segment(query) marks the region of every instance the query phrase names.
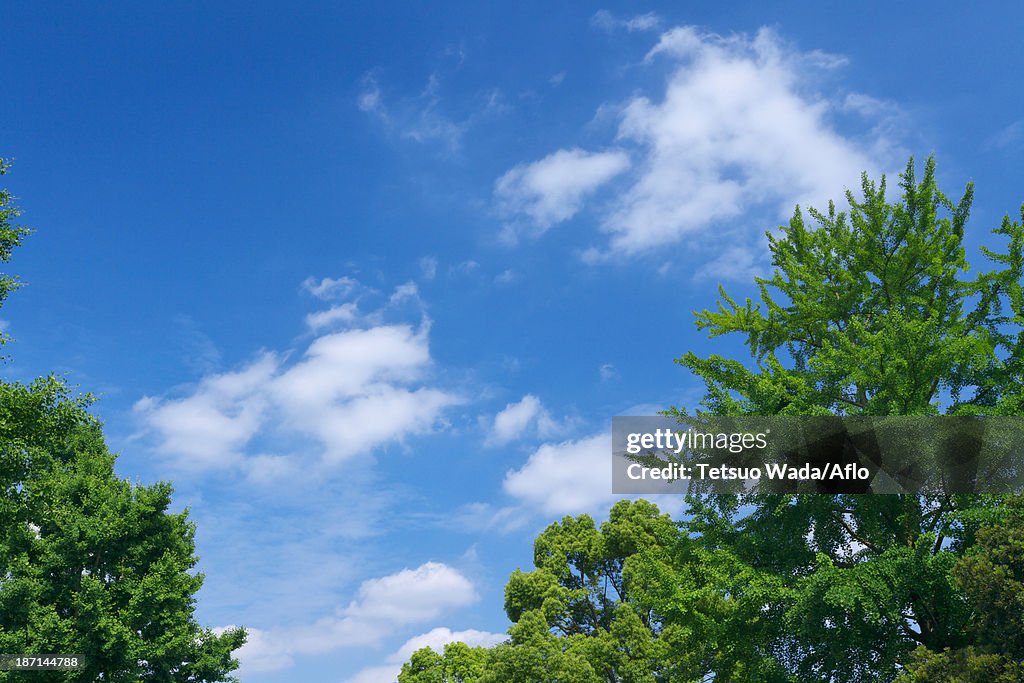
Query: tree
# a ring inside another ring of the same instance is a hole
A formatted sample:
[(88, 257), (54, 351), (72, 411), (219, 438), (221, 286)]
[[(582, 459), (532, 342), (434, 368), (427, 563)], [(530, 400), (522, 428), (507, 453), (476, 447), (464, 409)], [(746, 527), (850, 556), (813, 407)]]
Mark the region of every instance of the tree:
[[(231, 629), (219, 634), (200, 627), (194, 619), (195, 595), (202, 583), (203, 575), (195, 573), (194, 528), (186, 512), (169, 513), (171, 486), (163, 481), (148, 487), (123, 481), (114, 472), (115, 456), (106, 448), (99, 421), (89, 413), (90, 396), (77, 396), (60, 380), (51, 376), (28, 384), (0, 382), (0, 652), (11, 654), (84, 654), (85, 668), (73, 671), (0, 672), (0, 681), (20, 681), (192, 683), (223, 681), (239, 665), (230, 654), (245, 642), (245, 630)], [(6, 261), (28, 231), (10, 223), (18, 214), (7, 192), (0, 192), (0, 260)], [(16, 278), (0, 277), (0, 299), (17, 286)]]
[(969, 609), (965, 639), (968, 644), (964, 647), (935, 652), (922, 648), (917, 650), (906, 675), (899, 680), (908, 683), (1010, 683), (1024, 679), (1024, 497), (1018, 496), (1007, 502), (999, 518), (979, 530), (977, 546), (958, 562), (953, 571), (955, 582), (964, 595)]
[(466, 683), (478, 681), (486, 673), (491, 651), (482, 647), (470, 647), (464, 643), (456, 642), (445, 645), (443, 654), (438, 654), (428, 646), (414, 652), (409, 662), (404, 665), (398, 679), (403, 683)]
[(722, 290), (718, 310), (695, 313), (698, 327), (713, 336), (742, 333), (756, 362), (756, 370), (718, 355), (703, 359), (690, 352), (676, 361), (705, 380), (709, 391), (705, 405), (715, 413), (772, 415), (839, 414), (890, 415), (953, 414), (1016, 414), (1024, 391), (1019, 381), (1024, 373), (1024, 296), (1020, 282), (1024, 265), (1024, 229), (1008, 217), (992, 232), (1009, 238), (1008, 253), (982, 252), (1001, 267), (966, 280), (961, 275), (970, 269), (962, 243), (973, 196), (971, 183), (955, 205), (936, 187), (934, 158), (927, 159), (923, 180), (917, 184), (912, 159), (901, 176), (902, 200), (886, 202), (886, 179), (876, 185), (863, 175), (863, 202), (847, 191), (849, 211), (839, 212), (831, 201), (827, 213), (808, 210), (818, 228), (808, 227), (799, 206), (781, 236), (767, 232), (775, 272), (771, 278), (756, 278), (761, 302), (739, 304)]
[[(148, 486), (134, 485), (118, 478), (113, 471), (115, 457), (106, 449), (98, 421), (87, 412), (88, 398), (73, 397), (61, 381), (48, 377), (29, 386), (0, 383), (0, 651), (7, 653), (79, 653), (85, 655), (86, 669), (73, 672), (32, 673), (32, 680), (72, 681), (177, 682), (220, 681), (238, 665), (230, 653), (244, 643), (245, 632), (238, 628), (219, 635), (198, 626), (193, 617), (195, 595), (202, 583), (202, 574), (194, 574), (194, 528), (185, 513), (169, 514), (171, 487), (166, 482)], [(17, 680), (15, 673), (0, 673), (0, 681)]]
[[(701, 358), (689, 352), (677, 361), (703, 379), (709, 392), (702, 405), (715, 415), (854, 415), (1017, 414), (1024, 403), (1024, 298), (1021, 287), (1024, 227), (1006, 217), (993, 232), (1008, 239), (1007, 252), (982, 251), (997, 267), (969, 278), (963, 238), (974, 192), (970, 184), (955, 205), (936, 187), (934, 159), (928, 158), (923, 179), (917, 183), (912, 159), (901, 177), (902, 198), (887, 202), (885, 178), (877, 185), (863, 176), (861, 201), (847, 191), (848, 210), (807, 211), (817, 227), (808, 226), (799, 207), (781, 234), (768, 234), (774, 274), (756, 280), (761, 300), (738, 303), (721, 288), (718, 309), (695, 313), (698, 326), (713, 335), (745, 334), (752, 364), (716, 356)], [(933, 651), (962, 645), (968, 611), (950, 570), (974, 543), (977, 527), (1000, 507), (997, 499), (936, 492), (920, 496), (759, 496), (746, 499), (707, 497), (693, 501), (693, 518), (684, 526), (710, 549), (727, 548), (745, 565), (777, 575), (789, 589), (769, 604), (783, 615), (770, 639), (773, 657), (798, 680), (871, 681), (893, 679), (918, 645)]]
[[(23, 240), (32, 231), (26, 227), (15, 223), (21, 212), (14, 204), (14, 196), (5, 188), (0, 188), (0, 262), (5, 263), (9, 262), (15, 247), (20, 246)], [(0, 272), (0, 305), (2, 305), (10, 293), (18, 287), (20, 283), (17, 278)], [(0, 157), (0, 176), (6, 175), (10, 167), (10, 162)], [(7, 338), (0, 332), (0, 345)]]
[[(658, 639), (661, 629), (656, 614), (635, 595), (630, 565), (644, 553), (661, 558), (678, 539), (678, 530), (668, 516), (646, 501), (620, 502), (611, 509), (609, 520), (598, 528), (590, 516), (568, 517), (549, 526), (534, 542), (534, 571), (513, 573), (505, 590), (505, 610), (512, 622), (509, 641), (488, 650), (481, 648), (457, 650), (446, 648), (443, 657), (426, 648), (415, 653), (400, 675), (399, 683), (497, 683), (551, 681), (562, 683), (601, 683), (612, 681), (627, 683), (654, 683), (654, 671), (665, 658), (665, 648)], [(459, 662), (475, 662), (475, 667), (464, 665), (459, 676), (452, 673)]]
[(785, 589), (773, 577), (741, 565), (728, 551), (707, 552), (649, 501), (617, 502), (600, 528), (589, 515), (566, 517), (545, 529), (534, 544), (534, 571), (513, 573), (505, 590), (505, 610), (512, 623), (509, 641), (490, 649), (448, 646), (442, 656), (427, 648), (417, 651), (399, 676), (399, 683), (494, 683), (548, 681), (562, 683), (654, 683), (658, 681), (699, 681), (714, 673), (716, 681), (784, 681), (784, 672), (764, 650), (762, 633), (774, 615), (764, 613), (765, 594)]

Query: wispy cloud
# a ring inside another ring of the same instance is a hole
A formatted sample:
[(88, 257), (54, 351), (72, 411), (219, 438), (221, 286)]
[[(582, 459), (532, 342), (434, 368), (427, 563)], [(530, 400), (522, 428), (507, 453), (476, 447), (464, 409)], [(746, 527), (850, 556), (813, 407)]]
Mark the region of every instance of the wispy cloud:
[(362, 111), (373, 118), (389, 132), (401, 139), (423, 144), (435, 144), (448, 153), (457, 152), (461, 148), (465, 134), (475, 125), (485, 118), (507, 111), (508, 107), (498, 89), (478, 90), (467, 105), (464, 101), (454, 106), (442, 96), (443, 82), (441, 74), (436, 71), (429, 75), (423, 87), (418, 93), (400, 95), (389, 98), (384, 95), (378, 73), (372, 71), (363, 76), (361, 89), (356, 98), (356, 105)]
[(311, 276), (302, 283), (302, 288), (318, 299), (328, 301), (347, 298), (362, 287), (356, 279), (344, 276), (336, 278), (325, 277), (318, 279)]
[(599, 368), (599, 375), (602, 382), (609, 382), (619, 377), (618, 372), (614, 365), (610, 363), (604, 363)]
[(1008, 150), (1018, 148), (1024, 146), (1024, 119), (1014, 122), (1001, 129), (987, 139), (985, 147), (991, 150)]
[(602, 9), (597, 11), (591, 18), (591, 26), (610, 32), (618, 30), (624, 30), (630, 32), (650, 31), (658, 29), (662, 24), (662, 20), (654, 11), (622, 19), (607, 10)]
[[(693, 280), (709, 280), (715, 282), (735, 281), (742, 282), (751, 282), (755, 276), (765, 276), (769, 269), (769, 264), (755, 257), (755, 251), (745, 246), (737, 245), (725, 249), (720, 255), (705, 263), (694, 273)], [(762, 254), (765, 250), (759, 250), (757, 254)]]
[(431, 256), (424, 256), (419, 261), (419, 263), (422, 275), (425, 280), (432, 280), (436, 277), (438, 266), (438, 258)]

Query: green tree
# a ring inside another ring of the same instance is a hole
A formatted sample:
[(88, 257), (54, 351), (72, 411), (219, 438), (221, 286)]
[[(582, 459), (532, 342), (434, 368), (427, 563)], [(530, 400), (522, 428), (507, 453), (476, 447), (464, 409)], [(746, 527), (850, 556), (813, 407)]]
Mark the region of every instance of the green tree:
[(0, 653), (84, 653), (87, 668), (74, 672), (0, 673), (0, 681), (13, 680), (171, 682), (220, 681), (238, 665), (230, 653), (244, 643), (245, 633), (239, 628), (217, 635), (194, 621), (195, 595), (202, 583), (202, 575), (194, 573), (194, 528), (185, 513), (169, 513), (171, 487), (166, 482), (144, 487), (121, 480), (113, 471), (115, 456), (107, 450), (98, 421), (87, 412), (88, 398), (73, 397), (61, 381), (50, 377), (28, 385), (0, 383)]
[[(807, 225), (800, 207), (780, 234), (768, 233), (773, 276), (756, 279), (760, 300), (738, 303), (721, 288), (717, 310), (696, 312), (697, 325), (714, 336), (733, 333), (745, 335), (751, 361), (686, 354), (677, 361), (706, 382), (705, 410), (717, 415), (878, 415), (1015, 414), (1021, 411), (1024, 388), (1024, 302), (1022, 287), (1024, 226), (1007, 218), (992, 232), (1009, 240), (1006, 252), (982, 251), (996, 267), (970, 276), (963, 240), (973, 194), (971, 184), (955, 204), (936, 188), (934, 160), (930, 158), (918, 183), (912, 159), (901, 177), (902, 197), (888, 202), (884, 177), (877, 185), (864, 176), (861, 200), (847, 191), (848, 210), (807, 211), (816, 226)], [(999, 510), (998, 499), (935, 492), (920, 496), (805, 496), (707, 497), (691, 501), (693, 517), (684, 527), (711, 551), (726, 548), (744, 565), (776, 575), (788, 588), (765, 605), (781, 614), (774, 633), (767, 633), (773, 657), (797, 680), (869, 681), (892, 680), (917, 646), (938, 650), (962, 645), (968, 610), (950, 571), (974, 541), (978, 524)]]
[[(246, 640), (242, 628), (217, 634), (199, 626), (194, 619), (195, 597), (204, 577), (194, 571), (194, 527), (185, 513), (169, 513), (171, 486), (165, 482), (143, 487), (122, 480), (114, 473), (115, 456), (106, 448), (99, 421), (88, 412), (91, 397), (74, 395), (63, 382), (51, 376), (26, 384), (0, 382), (0, 654), (84, 654), (85, 669), (74, 671), (0, 672), (0, 681), (22, 681), (192, 683), (223, 681), (239, 665), (230, 654)], [(0, 260), (6, 262), (28, 230), (12, 224), (19, 214), (8, 192), (0, 190)], [(0, 301), (19, 284), (16, 278), (0, 275)], [(8, 166), (0, 161), (0, 173)]]
[[(14, 196), (5, 188), (0, 188), (0, 263), (6, 263), (10, 261), (13, 251), (31, 231), (27, 227), (19, 225), (15, 222), (22, 213), (14, 203)], [(18, 287), (20, 283), (18, 279), (5, 273), (0, 273), (0, 306), (4, 303), (10, 293)], [(0, 176), (6, 175), (10, 167), (10, 161), (0, 157)], [(6, 336), (0, 332), (0, 344), (4, 343)]]
[(756, 368), (716, 355), (703, 359), (690, 352), (677, 361), (705, 380), (708, 387), (707, 408), (719, 414), (797, 415), (818, 414), (914, 415), (925, 414), (1016, 414), (1022, 405), (1024, 364), (1024, 296), (1021, 285), (1024, 237), (1021, 224), (1006, 217), (993, 233), (1009, 238), (1007, 253), (982, 252), (999, 267), (970, 277), (963, 239), (974, 193), (971, 183), (955, 205), (936, 187), (934, 158), (928, 159), (922, 181), (917, 183), (912, 159), (901, 177), (902, 199), (887, 202), (885, 178), (877, 185), (863, 175), (863, 201), (847, 191), (848, 211), (838, 211), (831, 201), (827, 212), (807, 211), (818, 226), (808, 226), (799, 207), (781, 235), (767, 233), (775, 273), (769, 278), (756, 278), (761, 301), (739, 304), (722, 290), (718, 310), (695, 312), (698, 326), (713, 337), (733, 333), (745, 334)]
[[(509, 641), (490, 649), (457, 650), (439, 655), (428, 649), (417, 651), (403, 669), (399, 683), (503, 683), (516, 682), (601, 683), (611, 681), (627, 683), (654, 683), (654, 672), (667, 657), (659, 637), (661, 626), (656, 613), (639, 599), (643, 592), (638, 580), (634, 585), (630, 567), (641, 555), (664, 556), (679, 539), (679, 531), (670, 519), (647, 501), (620, 502), (611, 509), (609, 520), (598, 528), (590, 516), (568, 517), (549, 526), (534, 542), (534, 571), (514, 572), (505, 590), (505, 610), (512, 622)], [(452, 674), (457, 661), (475, 663), (463, 666), (459, 675)]]
[[(598, 681), (652, 682), (652, 663), (660, 659), (664, 646), (659, 640), (661, 625), (651, 606), (639, 600), (638, 583), (634, 580), (633, 565), (643, 556), (659, 557), (667, 554), (678, 540), (678, 530), (667, 515), (661, 514), (656, 506), (645, 501), (630, 502), (622, 501), (611, 509), (608, 520), (598, 528), (590, 516), (568, 517), (551, 525), (534, 541), (534, 571), (513, 573), (505, 589), (505, 611), (518, 630), (529, 632), (539, 626), (561, 636), (568, 655), (581, 657)], [(536, 635), (532, 643), (553, 643), (545, 636)]]
[(409, 662), (404, 664), (398, 679), (401, 683), (469, 683), (479, 681), (486, 672), (492, 651), (482, 647), (470, 647), (464, 643), (456, 642), (445, 645), (443, 654), (437, 654), (433, 649), (426, 647), (414, 652)]
[(1018, 496), (1007, 502), (998, 519), (981, 528), (977, 535), (978, 543), (967, 555), (959, 560), (953, 571), (955, 581), (965, 597), (969, 612), (965, 630), (965, 647), (934, 652), (921, 647), (917, 650), (906, 675), (900, 679), (906, 683), (1008, 683), (1024, 680), (1024, 497)]

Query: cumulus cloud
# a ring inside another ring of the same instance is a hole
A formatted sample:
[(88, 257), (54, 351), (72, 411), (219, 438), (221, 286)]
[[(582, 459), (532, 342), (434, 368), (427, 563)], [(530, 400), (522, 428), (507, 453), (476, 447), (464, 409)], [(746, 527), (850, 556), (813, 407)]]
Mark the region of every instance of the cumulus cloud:
[[(795, 204), (822, 206), (848, 187), (858, 187), (861, 171), (877, 174), (892, 167), (898, 152), (892, 122), (896, 115), (891, 105), (856, 94), (823, 95), (816, 92), (817, 74), (843, 66), (845, 59), (819, 51), (799, 52), (783, 42), (772, 30), (762, 29), (754, 36), (717, 36), (686, 25), (665, 31), (644, 59), (648, 68), (666, 63), (670, 71), (663, 93), (640, 93), (620, 105), (614, 151), (604, 152), (596, 172), (563, 186), (559, 181), (570, 174), (556, 171), (570, 160), (580, 162), (593, 156), (576, 149), (561, 149), (534, 163), (518, 165), (499, 178), (495, 194), (499, 206), (533, 223), (539, 233), (584, 209), (588, 192), (627, 169), (631, 171), (602, 191), (598, 224), (608, 243), (584, 252), (584, 258), (595, 262), (614, 254), (637, 254), (685, 240), (755, 210), (777, 217), (790, 215)], [(854, 115), (867, 130), (854, 136), (840, 132), (836, 119), (839, 114)], [(757, 233), (766, 226), (756, 222)]]
[(536, 162), (518, 165), (504, 174), (495, 184), (495, 192), (505, 211), (511, 214), (521, 213), (529, 217), (535, 226), (542, 230), (572, 217), (580, 210), (586, 197), (630, 166), (629, 157), (623, 151), (589, 152), (577, 148), (557, 151)]
[[(644, 498), (659, 505), (663, 511), (673, 514), (680, 514), (684, 505), (683, 497), (675, 494), (620, 495), (612, 493), (611, 435), (607, 431), (587, 437), (555, 443), (546, 443), (535, 450), (521, 467), (507, 472), (503, 482), (503, 491), (517, 501), (517, 505), (496, 509), (481, 505), (477, 511), (481, 521), (476, 522), (479, 527), (508, 531), (521, 527), (532, 516), (539, 514), (549, 517), (568, 515), (590, 514), (598, 518), (606, 515), (612, 504), (618, 500)], [(629, 414), (645, 414), (646, 410)]]
[(620, 496), (612, 495), (611, 464), (609, 460), (611, 449), (611, 437), (607, 432), (578, 440), (544, 444), (535, 451), (521, 468), (507, 472), (503, 484), (505, 492), (527, 505), (536, 507), (548, 515), (577, 514), (605, 507)]
[(471, 647), (491, 647), (507, 639), (507, 635), (471, 629), (462, 631), (452, 631), (445, 627), (437, 627), (426, 633), (411, 638), (387, 658), (387, 664), (365, 668), (344, 683), (395, 683), (403, 663), (409, 660), (412, 654), (417, 650), (428, 647), (441, 654), (446, 644), (461, 642)]
[(213, 375), (203, 379), (192, 394), (186, 398), (177, 400), (144, 397), (135, 404), (134, 411), (143, 421), (147, 428), (160, 435), (160, 451), (173, 455), (182, 463), (188, 465), (222, 466), (234, 464), (239, 460), (243, 448), (260, 429), (265, 417), (269, 402), (265, 388), (278, 371), (281, 360), (274, 354), (265, 353), (241, 370)]
[[(404, 569), (394, 574), (364, 581), (358, 590), (356, 598), (346, 607), (311, 624), (270, 629), (248, 628), (249, 637), (247, 642), (238, 652), (243, 674), (287, 668), (293, 664), (295, 655), (321, 654), (342, 648), (374, 645), (393, 633), (396, 627), (432, 620), (448, 610), (466, 606), (476, 601), (478, 596), (472, 583), (458, 571), (442, 563), (428, 562), (414, 569)], [(431, 646), (440, 638), (423, 635), (424, 646)], [(406, 650), (400, 649), (396, 656)]]
[[(432, 363), (429, 348), (429, 322), (425, 320), (415, 327), (407, 323), (382, 323), (383, 311), (357, 319), (356, 309), (345, 303), (314, 315), (306, 321), (315, 332), (338, 322), (354, 323), (347, 329), (321, 332), (294, 361), (288, 354), (266, 352), (241, 370), (211, 375), (201, 380), (191, 392), (181, 397), (143, 397), (134, 407), (146, 431), (156, 438), (156, 451), (174, 459), (178, 464), (195, 468), (239, 465), (254, 472), (267, 467), (278, 473), (285, 464), (280, 458), (266, 453), (248, 453), (248, 447), (257, 436), (306, 438), (319, 442), (324, 462), (335, 463), (409, 436), (431, 431), (445, 409), (461, 401), (454, 393), (426, 384)], [(352, 290), (354, 281), (343, 279), (307, 282), (307, 289), (321, 297), (334, 297), (339, 292)], [(418, 294), (405, 284), (393, 294), (384, 308)]]
[(415, 569), (404, 569), (398, 573), (366, 581), (360, 586), (357, 598), (345, 610), (346, 617), (356, 618), (366, 621), (385, 621), (396, 624), (416, 623), (437, 617), (443, 609), (468, 605), (476, 600), (476, 592), (471, 582), (456, 570), (442, 563), (428, 562)]
[(487, 445), (494, 446), (500, 446), (520, 438), (530, 433), (534, 433), (543, 438), (548, 437), (561, 430), (561, 425), (551, 417), (550, 413), (543, 406), (539, 398), (531, 394), (527, 394), (518, 402), (508, 404), (503, 410), (496, 414), (490, 427), (486, 441)]

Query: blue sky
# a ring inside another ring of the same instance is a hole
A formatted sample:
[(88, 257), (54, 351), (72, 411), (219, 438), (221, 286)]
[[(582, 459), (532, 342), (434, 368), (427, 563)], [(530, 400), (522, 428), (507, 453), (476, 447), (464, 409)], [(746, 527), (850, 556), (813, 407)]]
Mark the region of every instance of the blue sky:
[(767, 267), (764, 232), (785, 221), (796, 202), (820, 206), (869, 173), (899, 171), (910, 156), (938, 155), (940, 185), (957, 196), (969, 179), (978, 183), (968, 242), (975, 250), (1001, 218), (1023, 202), (1024, 105), (1015, 75), (1024, 72), (1024, 13), (1016, 3), (866, 3), (836, 8), (819, 3), (562, 6), (524, 2), (504, 6), (311, 3), (296, 8), (260, 3), (75, 4), (25, 3), (4, 8), (0, 155), (16, 159), (8, 183), (36, 231), (10, 265), (27, 283), (0, 312), (10, 343), (5, 377), (24, 380), (53, 371), (102, 398), (97, 406), (124, 477), (139, 481), (173, 480), (177, 506), (191, 506), (205, 580), (197, 614), (206, 626), (246, 625), (253, 634), (242, 655), (245, 682), (385, 683), (413, 648), (447, 642), (495, 643), (507, 627), (501, 595), (510, 571), (531, 566), (533, 536), (563, 514), (603, 514), (612, 502), (607, 454), (611, 416), (698, 403), (702, 387), (671, 361), (686, 352), (742, 354), (740, 340), (708, 340), (693, 327), (691, 310), (713, 305), (719, 281), (740, 296)]

